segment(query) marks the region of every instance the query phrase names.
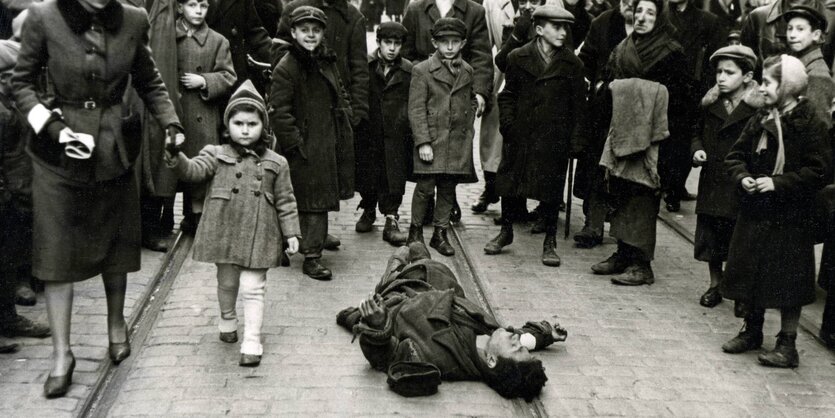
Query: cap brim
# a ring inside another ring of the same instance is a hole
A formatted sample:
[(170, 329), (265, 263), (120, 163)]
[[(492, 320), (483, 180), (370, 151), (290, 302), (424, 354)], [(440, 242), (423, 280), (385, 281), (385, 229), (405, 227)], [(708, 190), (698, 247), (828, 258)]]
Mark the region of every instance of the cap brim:
[(437, 38), (445, 36), (454, 36), (461, 37), (462, 39), (467, 37), (465, 35), (457, 31), (449, 30), (442, 30), (444, 31), (439, 31), (432, 35), (434, 37), (432, 38)]
[(326, 21), (323, 20), (318, 18), (307, 16), (306, 17), (300, 18), (292, 22), (291, 26), (294, 26), (300, 23), (306, 22), (310, 21), (319, 23), (324, 26), (328, 26), (327, 25)]

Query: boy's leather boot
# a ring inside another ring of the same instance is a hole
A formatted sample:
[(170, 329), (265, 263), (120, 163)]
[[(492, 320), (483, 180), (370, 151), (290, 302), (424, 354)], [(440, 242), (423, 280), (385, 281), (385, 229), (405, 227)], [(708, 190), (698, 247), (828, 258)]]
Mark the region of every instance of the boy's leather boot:
[(423, 234), (423, 225), (418, 225), (410, 224), (409, 233), (407, 239), (407, 245), (414, 242), (418, 242), (425, 245)]
[(764, 317), (762, 313), (753, 312), (755, 313), (749, 313), (745, 320), (744, 324), (737, 336), (727, 342), (722, 346), (722, 350), (727, 353), (734, 354), (741, 353), (759, 348), (762, 344), (763, 340), (763, 336), (762, 329), (764, 321)]
[(556, 240), (556, 232), (548, 230), (546, 234), (543, 244), (542, 255), (541, 260), (544, 265), (552, 267), (558, 267), (561, 263), (561, 258), (557, 255), (556, 250), (557, 245)]
[(780, 332), (777, 336), (777, 341), (774, 350), (759, 354), (758, 359), (761, 364), (769, 367), (790, 368), (796, 368), (799, 364), (799, 356), (796, 347), (796, 341), (797, 333)]
[(435, 227), (432, 237), (430, 241), (430, 247), (434, 248), (441, 254), (447, 256), (451, 256), (455, 254), (455, 251), (451, 244), (449, 243), (447, 235), (447, 228), (441, 227)]
[(356, 232), (360, 233), (364, 233), (372, 231), (374, 223), (376, 219), (376, 209), (364, 209), (364, 210), (360, 218), (357, 222), (355, 226)]
[(332, 272), (326, 267), (322, 265), (319, 258), (305, 258), (302, 268), (304, 274), (315, 280), (326, 281), (332, 279)]
[(484, 248), (484, 252), (489, 255), (495, 255), (500, 253), (505, 246), (509, 245), (513, 242), (514, 236), (513, 227), (512, 223), (506, 222), (502, 224), (499, 234), (487, 243)]
[(406, 233), (400, 231), (398, 223), (398, 218), (390, 215), (386, 216), (386, 220), (383, 232), (383, 240), (395, 246), (403, 246), (406, 242), (408, 237)]

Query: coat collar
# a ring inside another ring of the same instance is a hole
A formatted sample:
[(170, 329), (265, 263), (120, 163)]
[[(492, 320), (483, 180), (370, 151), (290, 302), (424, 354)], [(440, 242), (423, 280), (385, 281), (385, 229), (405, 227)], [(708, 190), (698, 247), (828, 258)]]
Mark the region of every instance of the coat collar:
[[(64, 20), (74, 33), (79, 34), (89, 29), (94, 14), (87, 11), (79, 2), (79, 0), (57, 0), (57, 6)], [(122, 4), (115, 0), (111, 0), (97, 15), (106, 31), (112, 33), (116, 32), (121, 28), (124, 17), (124, 10)]]
[(518, 49), (519, 63), (522, 68), (539, 80), (551, 78), (561, 75), (566, 75), (564, 63), (574, 63), (578, 60), (571, 52), (568, 48), (561, 48), (557, 51), (549, 65), (545, 67), (539, 56), (537, 49), (538, 36)]
[[(209, 33), (209, 29), (208, 25), (204, 22), (197, 30), (192, 33), (192, 36), (195, 40), (200, 46), (205, 46)], [(176, 35), (176, 39), (179, 40), (182, 38), (187, 37), (187, 31), (185, 27), (185, 22), (181, 19), (177, 19), (175, 25)]]
[[(395, 68), (391, 71), (396, 71), (386, 82), (384, 89), (388, 89), (402, 82), (406, 81), (406, 78), (405, 74), (411, 74), (413, 65), (406, 59), (401, 57), (395, 64)], [(385, 78), (382, 73), (382, 61), (378, 56), (376, 51), (373, 53), (368, 55), (368, 61), (370, 64), (370, 71), (373, 73), (378, 73), (381, 78)]]
[[(438, 19), (442, 17), (438, 8), (435, 0), (427, 0), (424, 7), (425, 12), (427, 12), (432, 19), (433, 22)], [(468, 9), (468, 0), (454, 0), (453, 5), (451, 10), (456, 10), (460, 12), (461, 16), (465, 15)]]
[(430, 58), (430, 62), (429, 71), (435, 79), (449, 85), (451, 89), (450, 93), (452, 94), (472, 82), (472, 68), (463, 61), (457, 78), (455, 77), (441, 60), (439, 52), (435, 52)]
[(764, 105), (764, 100), (762, 96), (758, 91), (758, 84), (752, 80), (746, 87), (741, 100), (730, 115), (728, 115), (723, 104), (719, 99), (719, 92), (717, 86), (714, 85), (706, 94), (703, 98), (701, 104), (706, 111), (716, 116), (724, 121), (720, 130), (732, 125), (740, 121), (749, 119), (754, 114)]
[(816, 47), (803, 55), (797, 58), (803, 63), (808, 73), (808, 69), (811, 68), (813, 62), (818, 60), (822, 61), (823, 65), (826, 65), (823, 57), (822, 52), (820, 47)]

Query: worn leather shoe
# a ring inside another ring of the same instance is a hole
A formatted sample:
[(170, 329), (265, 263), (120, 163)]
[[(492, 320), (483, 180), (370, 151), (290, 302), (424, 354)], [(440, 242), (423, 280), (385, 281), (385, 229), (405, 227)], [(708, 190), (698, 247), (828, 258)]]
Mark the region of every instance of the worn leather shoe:
[(66, 374), (59, 376), (48, 375), (47, 379), (44, 384), (44, 396), (47, 398), (53, 398), (62, 397), (67, 393), (72, 380), (74, 370), (76, 363), (74, 355)]
[(400, 246), (404, 245), (407, 241), (408, 236), (407, 233), (401, 231), (398, 224), (398, 219), (393, 216), (387, 216), (383, 232), (383, 240), (395, 246)]
[(700, 298), (700, 305), (707, 307), (712, 308), (716, 306), (722, 302), (723, 298), (720, 291), (718, 286), (714, 286), (709, 288)]
[(20, 315), (17, 315), (14, 319), (4, 322), (0, 322), (0, 335), (11, 338), (14, 337), (21, 337), (44, 338), (49, 337), (51, 334), (49, 326), (32, 321), (27, 318)]
[(435, 227), (431, 240), (429, 245), (436, 250), (441, 254), (447, 256), (451, 256), (455, 254), (455, 251), (451, 244), (449, 243), (447, 233), (447, 228), (439, 227)]
[(330, 234), (327, 234), (323, 244), (323, 249), (328, 250), (334, 251), (338, 250), (340, 245), (341, 245), (341, 241), (336, 237)]
[(359, 233), (364, 233), (371, 232), (373, 228), (373, 225), (376, 219), (376, 209), (367, 209), (363, 211), (363, 212), (355, 226), (355, 231)]
[(591, 268), (594, 274), (603, 275), (622, 274), (631, 263), (623, 257), (617, 252), (616, 252), (605, 260), (592, 266)]
[(649, 263), (637, 263), (639, 264), (634, 264), (628, 267), (623, 275), (611, 278), (611, 282), (616, 285), (631, 286), (650, 285), (654, 283), (654, 274)]
[(131, 347), (128, 339), (124, 342), (120, 343), (109, 343), (109, 356), (112, 361), (117, 365), (130, 356), (131, 352)]
[(799, 356), (795, 345), (797, 334), (793, 333), (780, 332), (777, 336), (777, 340), (774, 350), (759, 354), (758, 359), (761, 364), (768, 367), (787, 368), (794, 368), (799, 366)]
[(303, 264), (303, 273), (311, 278), (315, 280), (326, 281), (332, 279), (332, 272), (327, 268), (321, 264), (320, 259), (316, 258), (306, 258)]
[(15, 293), (15, 304), (22, 306), (35, 306), (37, 299), (36, 293), (31, 289), (27, 279), (27, 281), (18, 283)]
[(258, 355), (246, 354), (242, 353), (239, 361), (239, 365), (243, 367), (256, 367), (260, 365), (262, 355)]
[(737, 354), (760, 348), (763, 342), (762, 324), (757, 325), (753, 325), (746, 322), (740, 331), (737, 336), (722, 345), (722, 350), (726, 353), (733, 354)]
[(513, 242), (514, 236), (513, 228), (512, 224), (503, 224), (499, 233), (499, 234), (487, 243), (484, 248), (484, 252), (489, 255), (495, 255), (501, 253), (502, 249)]
[(584, 228), (573, 236), (575, 242), (575, 246), (579, 248), (592, 248), (596, 246), (601, 245), (603, 241), (602, 235), (595, 232), (588, 227), (584, 227)]
[(545, 238), (543, 245), (542, 255), (541, 260), (544, 265), (552, 267), (557, 267), (561, 265), (561, 260), (556, 251), (557, 244), (556, 243), (556, 236), (549, 233)]
[(219, 334), (219, 340), (225, 343), (234, 343), (238, 342), (238, 336), (237, 331), (233, 331), (231, 332), (220, 332)]

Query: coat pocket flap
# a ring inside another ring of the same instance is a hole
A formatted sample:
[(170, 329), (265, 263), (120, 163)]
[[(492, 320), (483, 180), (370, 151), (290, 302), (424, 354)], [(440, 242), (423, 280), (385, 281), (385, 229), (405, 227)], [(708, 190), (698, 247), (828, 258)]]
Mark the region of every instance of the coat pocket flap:
[(231, 196), (232, 194), (231, 190), (227, 189), (212, 189), (210, 195), (210, 199), (218, 199), (231, 200)]

